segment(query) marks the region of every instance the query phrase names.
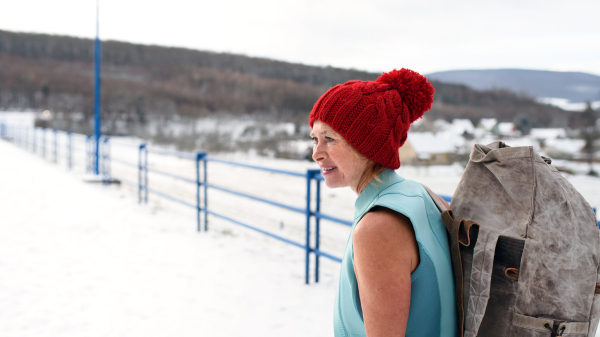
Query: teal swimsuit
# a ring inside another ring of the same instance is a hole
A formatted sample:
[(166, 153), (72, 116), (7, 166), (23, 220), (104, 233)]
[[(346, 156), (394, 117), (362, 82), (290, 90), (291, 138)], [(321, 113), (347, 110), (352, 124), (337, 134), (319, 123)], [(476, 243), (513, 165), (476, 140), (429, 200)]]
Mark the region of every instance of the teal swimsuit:
[(378, 182), (374, 179), (362, 192), (356, 200), (354, 221), (343, 258), (338, 289), (336, 297), (334, 315), (334, 329), (336, 337), (366, 336), (358, 286), (354, 270), (352, 233), (356, 225), (369, 210), (376, 206), (385, 207), (407, 216), (413, 225), (419, 250), (420, 264), (411, 275), (411, 294), (410, 307), (406, 333), (406, 337), (457, 337), (458, 333), (454, 286), (446, 231), (437, 208), (423, 187), (416, 182), (402, 178), (393, 171), (388, 169), (379, 175), (384, 184)]

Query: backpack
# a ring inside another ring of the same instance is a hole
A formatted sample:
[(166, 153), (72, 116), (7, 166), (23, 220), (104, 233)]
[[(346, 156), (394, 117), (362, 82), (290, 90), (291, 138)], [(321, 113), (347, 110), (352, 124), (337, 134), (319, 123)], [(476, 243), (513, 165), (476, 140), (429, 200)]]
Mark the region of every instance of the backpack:
[(495, 142), (487, 145), (475, 144), (465, 171), (447, 210), (435, 196), (431, 196), (442, 212), (442, 218), (448, 231), (456, 290), (460, 336), (505, 337), (522, 336), (540, 337), (544, 336), (594, 337), (600, 318), (600, 232), (592, 208), (565, 178), (551, 164), (551, 160), (537, 154), (532, 147), (510, 147), (501, 142)]

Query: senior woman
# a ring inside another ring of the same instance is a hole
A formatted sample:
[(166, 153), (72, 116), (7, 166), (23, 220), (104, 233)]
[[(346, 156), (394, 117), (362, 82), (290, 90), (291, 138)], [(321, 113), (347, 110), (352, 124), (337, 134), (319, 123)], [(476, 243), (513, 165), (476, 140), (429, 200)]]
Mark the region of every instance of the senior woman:
[(410, 125), (432, 107), (434, 89), (426, 78), (411, 70), (402, 69), (385, 73), (375, 81), (351, 81), (331, 88), (316, 102), (309, 118), (314, 143), (313, 158), (320, 166), (326, 184), (329, 188), (350, 187), (358, 196), (355, 205), (354, 222), (343, 258), (334, 311), (334, 329), (336, 337), (351, 336), (399, 336), (456, 337), (458, 332), (454, 287), (446, 231), (434, 202), (420, 184), (401, 177), (394, 171), (400, 167), (399, 148), (405, 143)]

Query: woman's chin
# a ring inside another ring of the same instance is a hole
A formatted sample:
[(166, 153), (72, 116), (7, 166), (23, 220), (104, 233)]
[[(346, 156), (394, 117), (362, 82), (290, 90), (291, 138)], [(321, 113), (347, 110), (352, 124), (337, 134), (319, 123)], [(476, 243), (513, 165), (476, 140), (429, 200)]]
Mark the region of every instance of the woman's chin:
[(329, 188), (339, 188), (346, 187), (346, 185), (339, 181), (334, 179), (329, 178), (325, 176), (324, 178), (326, 186)]

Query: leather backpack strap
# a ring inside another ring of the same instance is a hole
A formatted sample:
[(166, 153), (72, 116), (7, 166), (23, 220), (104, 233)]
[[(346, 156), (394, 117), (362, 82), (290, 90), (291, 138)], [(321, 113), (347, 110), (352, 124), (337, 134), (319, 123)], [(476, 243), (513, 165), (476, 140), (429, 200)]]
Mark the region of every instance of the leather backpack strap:
[[(463, 301), (463, 296), (464, 292), (463, 287), (463, 270), (459, 244), (464, 241), (464, 233), (461, 241), (461, 229), (462, 227), (464, 232), (465, 222), (462, 220), (455, 220), (451, 210), (447, 209), (445, 205), (439, 200), (439, 196), (436, 194), (425, 185), (421, 184), (428, 193), (435, 204), (441, 213), (441, 217), (448, 233), (450, 251), (453, 274), (453, 276), (455, 283), (455, 292), (458, 317), (458, 322), (460, 337), (463, 337), (464, 331), (465, 313)], [(468, 246), (470, 242), (468, 231), (473, 223), (471, 221), (466, 232), (466, 245)]]
[(451, 210), (445, 210), (441, 216), (443, 221), (448, 231), (452, 266), (453, 273), (455, 284), (455, 291), (458, 320), (458, 324), (460, 336), (463, 337), (464, 330), (465, 314), (463, 299), (464, 294), (463, 283), (463, 270), (459, 243), (460, 227), (463, 221), (459, 219), (455, 220)]
[(447, 208), (441, 201), (439, 196), (426, 186), (424, 184), (420, 184), (427, 192), (438, 209), (441, 213), (447, 210)]

